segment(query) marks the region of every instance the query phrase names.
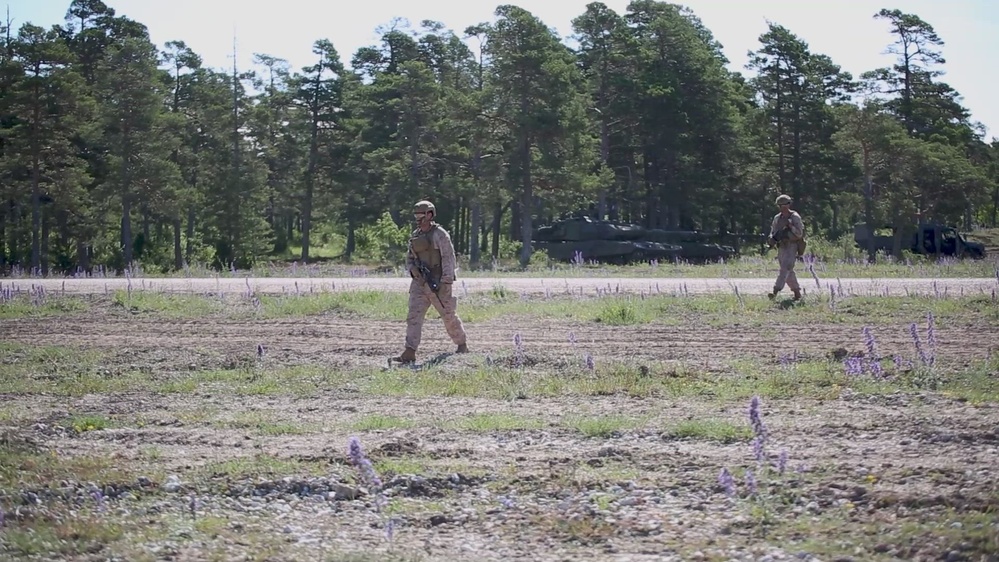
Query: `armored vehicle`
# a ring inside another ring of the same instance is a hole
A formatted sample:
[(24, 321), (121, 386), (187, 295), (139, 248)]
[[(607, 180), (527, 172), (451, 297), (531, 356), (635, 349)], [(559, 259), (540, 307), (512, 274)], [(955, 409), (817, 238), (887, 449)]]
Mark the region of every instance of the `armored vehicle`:
[(555, 220), (551, 224), (537, 228), (531, 241), (536, 248), (546, 251), (551, 259), (562, 261), (591, 261), (621, 264), (654, 260), (687, 261), (699, 262), (731, 257), (736, 251), (731, 247), (705, 242), (706, 235), (693, 231), (669, 231), (657, 229), (646, 229), (638, 225), (597, 219), (586, 216)]
[[(900, 236), (901, 248), (921, 255), (943, 255), (963, 258), (982, 259), (987, 255), (984, 244), (967, 240), (955, 228), (939, 224), (923, 223), (916, 227), (907, 229), (900, 233), (895, 228), (885, 227), (893, 233), (889, 235), (873, 234), (875, 250), (890, 255), (894, 252), (894, 238)], [(854, 239), (858, 248), (866, 250), (868, 246), (868, 229), (866, 223), (857, 223), (854, 227)]]

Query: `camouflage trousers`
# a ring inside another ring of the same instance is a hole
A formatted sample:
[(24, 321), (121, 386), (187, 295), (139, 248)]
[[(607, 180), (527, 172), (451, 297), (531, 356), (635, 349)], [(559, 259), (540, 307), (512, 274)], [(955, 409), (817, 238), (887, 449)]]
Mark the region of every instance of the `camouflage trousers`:
[(422, 330), (426, 314), (432, 304), (442, 318), (446, 331), (453, 342), (458, 345), (466, 344), (466, 334), (461, 320), (457, 314), (457, 298), (452, 295), (452, 284), (441, 284), (436, 295), (422, 279), (413, 279), (410, 286), (409, 295), (409, 310), (407, 318), (407, 328), (405, 342), (405, 347), (417, 350), (421, 342)]
[(796, 243), (790, 242), (784, 242), (778, 248), (777, 258), (780, 269), (774, 285), (774, 293), (780, 292), (784, 287), (786, 282), (787, 287), (794, 291), (801, 290), (794, 269), (797, 258), (797, 247)]

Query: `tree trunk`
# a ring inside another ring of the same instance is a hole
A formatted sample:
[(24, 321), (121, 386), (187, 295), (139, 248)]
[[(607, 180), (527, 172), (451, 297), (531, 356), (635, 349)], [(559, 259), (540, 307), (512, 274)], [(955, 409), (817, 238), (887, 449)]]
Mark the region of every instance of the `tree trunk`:
[(0, 274), (4, 273), (8, 264), (8, 257), (6, 243), (6, 227), (7, 219), (5, 213), (0, 212)]
[(133, 258), (133, 251), (131, 219), (130, 215), (132, 203), (129, 195), (124, 195), (122, 202), (121, 229), (121, 240), (123, 261), (123, 265), (126, 269), (130, 268)]
[(309, 261), (311, 226), (311, 218), (313, 198), (313, 188), (311, 179), (306, 182), (305, 195), (303, 199), (301, 222), (302, 242), (301, 260), (303, 264)]
[(876, 258), (876, 249), (874, 217), (873, 184), (873, 174), (869, 152), (865, 149), (863, 156), (864, 176), (864, 213), (866, 226), (867, 246), (867, 256), (868, 262), (873, 263)]
[[(606, 117), (602, 117), (600, 125), (600, 153), (601, 161), (604, 166), (610, 166), (610, 128), (608, 123)], [(607, 214), (607, 204), (608, 190), (607, 186), (602, 186), (598, 194), (597, 211), (598, 215), (598, 219), (602, 220)]]
[(49, 242), (50, 220), (46, 213), (42, 213), (41, 222), (40, 258), (42, 277), (48, 277), (49, 273)]
[(41, 225), (41, 201), (40, 178), (41, 173), (40, 160), (41, 147), (39, 146), (37, 137), (41, 132), (36, 130), (39, 117), (39, 109), (36, 103), (35, 112), (35, 121), (33, 126), (32, 157), (32, 233), (31, 256), (31, 268), (33, 273), (39, 269), (41, 265), (40, 233)]
[(892, 254), (897, 258), (901, 258), (902, 244), (902, 240), (907, 230), (906, 226), (904, 225), (901, 216), (896, 212), (893, 217), (893, 226), (894, 234), (892, 244)]
[[(499, 253), (499, 243), (501, 227), (501, 221), (504, 210), (503, 206), (498, 202), (495, 207), (492, 227), (491, 254), (493, 260), (498, 259)], [(511, 205), (511, 210), (513, 210), (514, 205)]]
[(174, 269), (179, 270), (183, 269), (182, 234), (182, 220), (178, 217), (173, 220), (172, 228), (173, 227), (174, 264)]
[(89, 244), (84, 239), (82, 235), (79, 235), (77, 242), (77, 248), (76, 252), (77, 260), (77, 265), (78, 271), (82, 274), (89, 273), (91, 267), (90, 260), (90, 251)]
[(196, 217), (196, 212), (193, 206), (189, 208), (186, 225), (186, 236), (185, 261), (190, 265), (193, 254), (194, 248), (195, 225)]
[(521, 201), (515, 197), (512, 202), (511, 207), (511, 218), (509, 230), (509, 235), (510, 239), (516, 241), (519, 237), (521, 232), (519, 227), (521, 222)]
[(18, 206), (14, 199), (10, 200), (8, 209), (9, 213), (9, 222), (10, 226), (9, 233), (9, 241), (8, 245), (9, 251), (9, 260), (12, 265), (21, 262), (21, 257), (18, 237), (19, 231)]
[(532, 254), (531, 241), (533, 230), (532, 218), (533, 210), (533, 185), (531, 151), (531, 141), (528, 133), (522, 133), (520, 153), (522, 168), (521, 219), (521, 238), (522, 246), (520, 256), (520, 267), (526, 267), (529, 263)]
[(455, 214), (452, 224), (453, 224), (453, 244), (456, 254), (462, 253), (465, 233), (464, 217), (463, 198), (458, 195), (455, 206), (454, 204)]
[(349, 261), (356, 250), (356, 231), (357, 227), (356, 222), (353, 216), (349, 214), (347, 221), (347, 235), (344, 253), (345, 260)]
[(482, 220), (482, 208), (481, 203), (476, 200), (471, 205), (471, 211), (469, 233), (470, 238), (469, 245), (470, 262), (469, 265), (471, 269), (476, 269), (479, 264), (481, 252), (479, 237)]
[(315, 176), (318, 158), (318, 140), (319, 122), (318, 109), (314, 108), (308, 164), (306, 172), (305, 190), (302, 203), (301, 218), (302, 247), (301, 258), (303, 264), (309, 261), (311, 229), (311, 215), (313, 208), (313, 200)]

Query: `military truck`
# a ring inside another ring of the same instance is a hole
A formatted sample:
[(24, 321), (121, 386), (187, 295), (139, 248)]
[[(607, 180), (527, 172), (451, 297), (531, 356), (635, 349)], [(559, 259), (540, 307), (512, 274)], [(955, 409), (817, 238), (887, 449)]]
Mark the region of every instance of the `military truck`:
[[(956, 228), (934, 223), (922, 223), (917, 226), (900, 231), (892, 227), (885, 227), (891, 234), (873, 234), (875, 250), (892, 256), (894, 250), (894, 242), (897, 235), (901, 238), (901, 248), (920, 255), (942, 255), (962, 258), (983, 259), (986, 255), (984, 244), (966, 240)], [(868, 229), (866, 223), (857, 223), (854, 227), (854, 239), (858, 248), (868, 250)]]
[(646, 229), (640, 225), (596, 219), (588, 216), (578, 216), (554, 221), (535, 230), (531, 245), (545, 251), (551, 259), (570, 262), (578, 261), (622, 264), (655, 260), (677, 261), (681, 260), (697, 262), (731, 257), (736, 251), (731, 247), (706, 242), (704, 234), (693, 231), (669, 231), (657, 229)]

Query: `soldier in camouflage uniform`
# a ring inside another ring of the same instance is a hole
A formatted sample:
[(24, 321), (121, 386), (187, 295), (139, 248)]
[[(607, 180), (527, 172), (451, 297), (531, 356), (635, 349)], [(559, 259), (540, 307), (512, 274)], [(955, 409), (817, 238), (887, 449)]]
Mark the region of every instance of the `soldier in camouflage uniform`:
[[(418, 228), (411, 235), (406, 262), (407, 270), (412, 278), (409, 293), (409, 308), (404, 352), (394, 360), (403, 363), (413, 363), (421, 340), (422, 328), (428, 308), (433, 305), (443, 320), (447, 333), (457, 346), (457, 353), (467, 353), (466, 335), (462, 322), (456, 313), (457, 299), (452, 294), (452, 286), (456, 276), (456, 256), (449, 233), (434, 221), (436, 213), (433, 203), (423, 200), (414, 205), (414, 212)], [(434, 292), (420, 273), (418, 262), (422, 262), (430, 269), (433, 280), (439, 284), (438, 293)]]
[(774, 216), (771, 227), (770, 240), (771, 247), (777, 246), (778, 252), (777, 257), (780, 269), (772, 292), (767, 295), (773, 300), (786, 284), (793, 292), (795, 301), (801, 299), (800, 287), (794, 269), (797, 258), (802, 252), (799, 248), (804, 240), (804, 229), (803, 222), (799, 214), (790, 208), (792, 200), (789, 196), (781, 194), (775, 201), (781, 211)]

